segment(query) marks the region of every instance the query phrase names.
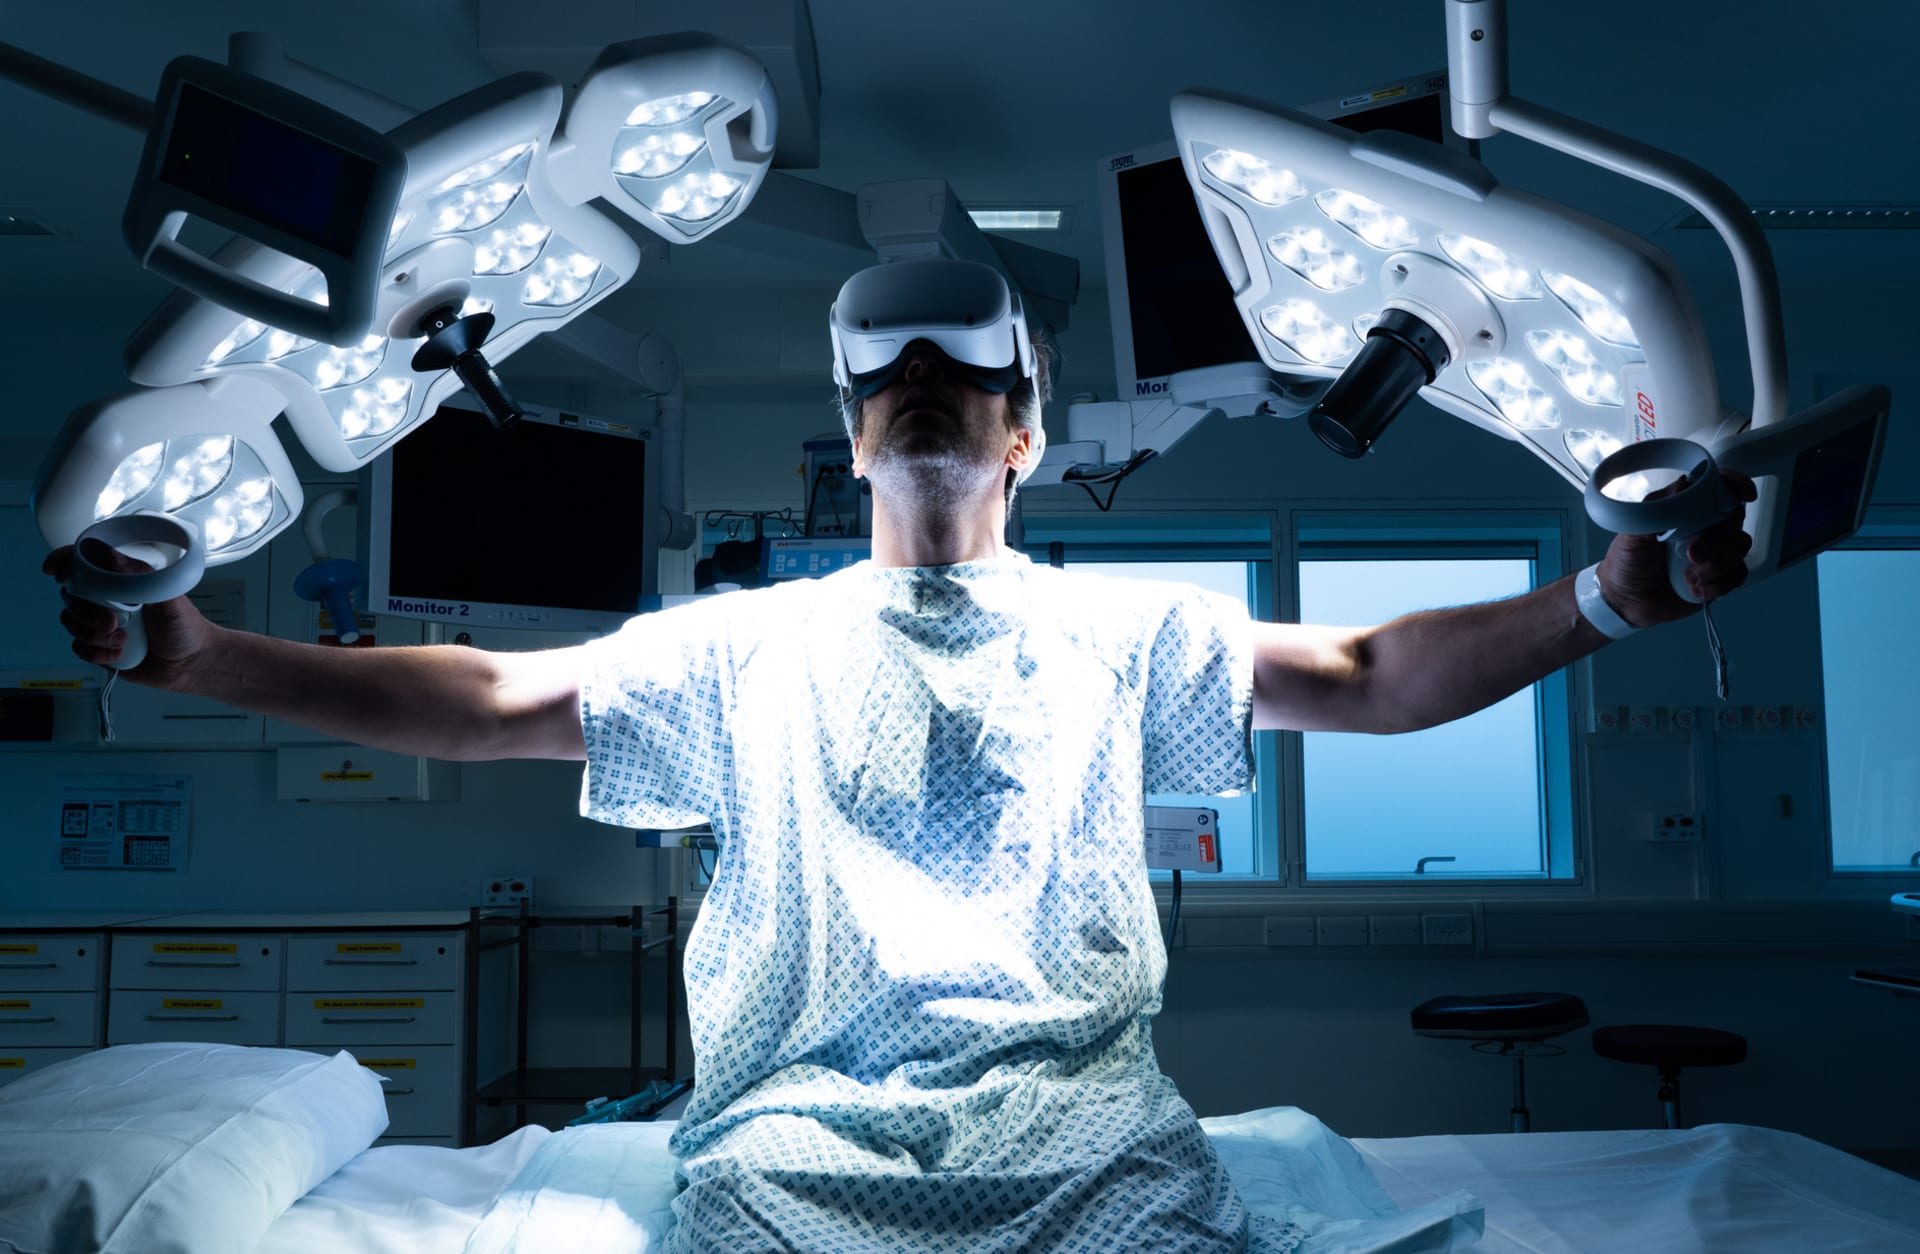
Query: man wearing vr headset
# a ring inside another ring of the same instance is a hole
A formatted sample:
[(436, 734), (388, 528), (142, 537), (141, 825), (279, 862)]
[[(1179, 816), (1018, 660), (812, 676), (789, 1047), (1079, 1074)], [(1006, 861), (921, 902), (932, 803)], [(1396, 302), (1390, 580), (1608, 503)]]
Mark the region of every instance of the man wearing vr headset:
[[(684, 957), (699, 1084), (672, 1142), (683, 1173), (674, 1249), (1227, 1250), (1285, 1244), (1278, 1221), (1248, 1215), (1190, 1109), (1158, 1069), (1148, 1032), (1166, 970), (1157, 914), (1142, 860), (1141, 806), (1146, 792), (1225, 793), (1250, 786), (1252, 728), (1399, 732), (1465, 716), (1606, 643), (1577, 605), (1571, 578), (1507, 601), (1409, 616), (1370, 630), (1250, 622), (1241, 606), (1203, 591), (1037, 567), (1001, 543), (1013, 488), (1040, 460), (1048, 361), (1001, 276), (969, 262), (899, 261), (853, 275), (831, 310), (834, 368), (858, 471), (874, 490), (873, 561), (836, 574), (639, 616), (614, 636), (579, 647), (502, 655), (461, 647), (332, 651), (213, 627), (183, 598), (146, 607), (149, 657), (128, 679), (212, 697), (370, 746), (455, 760), (536, 757), (586, 760), (582, 812), (623, 827), (675, 828), (710, 820), (722, 853)], [(1641, 627), (1692, 612), (1668, 587), (1666, 549), (1649, 537), (1618, 537), (1601, 566), (1601, 590), (1614, 613)], [(1740, 584), (1747, 538), (1734, 521), (1696, 539), (1688, 578), (1709, 599)], [(71, 598), (62, 617), (83, 660), (112, 666), (124, 640), (110, 611)]]

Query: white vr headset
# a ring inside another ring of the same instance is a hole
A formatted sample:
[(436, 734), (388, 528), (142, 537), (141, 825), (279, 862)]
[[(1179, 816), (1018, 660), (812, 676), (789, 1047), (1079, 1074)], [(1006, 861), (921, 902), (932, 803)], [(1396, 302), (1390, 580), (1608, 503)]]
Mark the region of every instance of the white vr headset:
[[(1020, 298), (996, 269), (981, 263), (938, 258), (883, 263), (855, 273), (842, 287), (830, 312), (835, 382), (861, 400), (891, 385), (906, 367), (908, 346), (925, 340), (940, 350), (960, 378), (991, 393), (1004, 394), (1036, 373), (1036, 356)], [(1032, 454), (1017, 479), (1024, 482), (1038, 464), (1045, 445), (1044, 428), (1032, 428)]]
[(878, 265), (856, 272), (842, 287), (830, 313), (835, 382), (864, 400), (889, 386), (904, 368), (906, 347), (918, 341), (929, 341), (952, 361), (964, 379), (988, 391), (1003, 394), (1035, 373), (1035, 356), (1021, 302), (997, 270), (982, 263), (953, 260), (902, 260)]

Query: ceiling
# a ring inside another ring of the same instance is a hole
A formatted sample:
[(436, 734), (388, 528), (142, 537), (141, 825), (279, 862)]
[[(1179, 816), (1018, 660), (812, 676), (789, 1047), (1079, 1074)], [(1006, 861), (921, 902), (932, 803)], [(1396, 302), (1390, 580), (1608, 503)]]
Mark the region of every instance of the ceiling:
[[(810, 0), (819, 79), (818, 164), (784, 173), (848, 192), (871, 180), (943, 176), (966, 204), (1060, 204), (1074, 211), (1070, 234), (1033, 243), (1077, 258), (1088, 295), (1104, 291), (1096, 167), (1103, 156), (1169, 137), (1167, 98), (1186, 86), (1208, 86), (1298, 105), (1444, 65), (1443, 0), (1297, 3), (1279, 0)], [(1516, 94), (1698, 160), (1751, 202), (1920, 203), (1911, 71), (1920, 7), (1875, 0), (1712, 2), (1705, 0), (1517, 0), (1510, 6), (1512, 83)], [(290, 55), (414, 108), (428, 107), (515, 67), (512, 55), (485, 47), (498, 0), (171, 0), (95, 0), (83, 6), (0, 4), (0, 39), (146, 96), (170, 57), (190, 53), (223, 61), (229, 32), (261, 29), (280, 37)], [(140, 135), (0, 81), (0, 207), (26, 208), (54, 233), (0, 239), (0, 280), (15, 293), (34, 292), (33, 316), (75, 309), (129, 330), (165, 290), (130, 259), (117, 227)], [(803, 292), (807, 309), (845, 277), (845, 262), (769, 255), (730, 243), (725, 228), (709, 242), (681, 248), (601, 307), (609, 318), (635, 328), (662, 320), (667, 305), (764, 302)], [(1498, 176), (1649, 234), (1703, 282), (1725, 281), (1731, 269), (1709, 233), (1669, 230), (1681, 207), (1666, 197), (1510, 137), (1495, 137), (1481, 154)], [(1920, 232), (1783, 232), (1774, 237), (1784, 283), (1881, 282), (1920, 252)], [(662, 6), (638, 0), (582, 0), (611, 42), (662, 26)], [(734, 25), (788, 0), (707, 0), (686, 23), (738, 38)]]

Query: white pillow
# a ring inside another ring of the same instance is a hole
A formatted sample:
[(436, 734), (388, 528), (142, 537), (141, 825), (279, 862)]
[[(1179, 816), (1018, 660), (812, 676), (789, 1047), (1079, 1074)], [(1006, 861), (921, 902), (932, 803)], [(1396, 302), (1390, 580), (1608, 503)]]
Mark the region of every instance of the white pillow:
[(103, 1254), (247, 1254), (276, 1216), (383, 1133), (388, 1120), (379, 1081), (344, 1051), (330, 1058), (303, 1051), (185, 1043), (114, 1046), (51, 1066), (0, 1088), (0, 1249), (34, 1254), (99, 1251)]

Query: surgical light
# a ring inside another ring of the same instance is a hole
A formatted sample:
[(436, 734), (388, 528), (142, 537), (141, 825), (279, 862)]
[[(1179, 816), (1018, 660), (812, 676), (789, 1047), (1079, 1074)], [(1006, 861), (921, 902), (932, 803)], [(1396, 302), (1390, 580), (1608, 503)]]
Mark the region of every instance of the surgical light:
[[(171, 298), (137, 334), (128, 352), (133, 380), (159, 386), (242, 373), (263, 379), (284, 395), (287, 420), (315, 460), (328, 470), (349, 471), (366, 464), (429, 417), (441, 402), (464, 386), (491, 400), (495, 421), (510, 422), (516, 409), (491, 364), (596, 303), (633, 274), (639, 249), (625, 232), (595, 206), (570, 204), (553, 190), (542, 163), (563, 105), (560, 87), (542, 76), (522, 73), (486, 85), (396, 127), (392, 135), (408, 155), (407, 179), (381, 274), (378, 333), (346, 347), (321, 345), (272, 327), (250, 338), (243, 319), (217, 305), (183, 296)], [(319, 278), (309, 266), (237, 240), (223, 259), (255, 280), (293, 293), (311, 288)], [(556, 256), (555, 276), (537, 292), (528, 291), (528, 275)], [(425, 353), (433, 337), (462, 322), (457, 341), (441, 341), (445, 352)]]
[[(1702, 327), (1672, 261), (1644, 240), (1569, 208), (1502, 185), (1479, 162), (1408, 136), (1378, 131), (1354, 136), (1301, 113), (1202, 90), (1175, 96), (1171, 113), (1180, 158), (1236, 303), (1265, 365), (1280, 377), (1335, 378), (1308, 418), (1321, 440), (1350, 457), (1363, 454), (1413, 395), (1527, 448), (1585, 493), (1588, 516), (1608, 529), (1669, 534), (1671, 582), (1681, 597), (1693, 597), (1682, 576), (1689, 537), (1739, 510), (1718, 475), (1725, 468), (1754, 478), (1759, 495), (1745, 510), (1749, 577), (1761, 577), (1849, 536), (1862, 524), (1886, 431), (1891, 396), (1884, 387), (1850, 387), (1788, 418), (1784, 334), (1771, 255), (1752, 214), (1727, 186), (1694, 164), (1514, 97), (1507, 90), (1505, 0), (1445, 0), (1452, 129), (1471, 140), (1508, 132), (1678, 196), (1720, 233), (1736, 264), (1753, 384), (1752, 414), (1723, 414)], [(1349, 232), (1366, 281), (1334, 290), (1300, 241), (1329, 221)], [(1656, 501), (1645, 494), (1675, 471), (1686, 478)]]
[[(1282, 375), (1336, 378), (1309, 419), (1320, 439), (1351, 457), (1364, 454), (1413, 394), (1507, 439), (1521, 441), (1577, 486), (1589, 473), (1567, 448), (1558, 428), (1572, 424), (1622, 441), (1714, 428), (1720, 418), (1714, 374), (1703, 331), (1671, 263), (1649, 244), (1596, 219), (1498, 183), (1484, 167), (1458, 153), (1393, 132), (1354, 134), (1294, 111), (1196, 90), (1174, 98), (1172, 117), (1183, 163), (1242, 313), (1266, 366)], [(1343, 270), (1303, 264), (1321, 237), (1353, 258)], [(1281, 198), (1254, 192), (1277, 184), (1297, 193)]]
[(70, 545), (95, 524), (136, 515), (161, 514), (192, 527), (204, 545), (208, 565), (245, 558), (297, 515), (304, 500), (298, 477), (270, 427), (282, 402), (276, 390), (256, 378), (239, 375), (159, 389), (137, 389), (78, 409), (61, 428), (35, 482), (32, 500), (36, 520), (49, 546)]
[(1297, 227), (1273, 236), (1268, 245), (1271, 255), (1322, 291), (1336, 291), (1357, 285), (1365, 279), (1365, 273), (1358, 257), (1335, 244), (1319, 229), (1312, 227)]
[[(601, 206), (610, 205), (675, 243), (694, 242), (738, 216), (764, 179), (774, 143), (774, 97), (764, 69), (749, 53), (706, 36), (684, 35), (634, 41), (609, 48), (590, 71), (561, 123), (563, 95), (554, 81), (533, 73), (508, 76), (401, 124), (389, 134), (406, 156), (406, 180), (385, 239), (374, 331), (363, 339), (332, 345), (182, 294), (164, 304), (129, 346), (130, 377), (141, 384), (164, 386), (240, 373), (262, 377), (283, 393), (288, 422), (320, 466), (340, 472), (362, 467), (413, 429), (463, 385), (480, 397), (497, 423), (512, 422), (518, 410), (492, 366), (531, 339), (578, 316), (632, 277), (640, 250)], [(324, 279), (313, 267), (242, 238), (215, 258), (249, 281), (316, 304), (327, 300)]]
[(775, 96), (763, 65), (743, 49), (706, 35), (688, 33), (636, 40), (608, 47), (587, 71), (554, 146), (550, 174), (562, 194), (574, 202), (600, 196), (671, 242), (701, 239), (739, 215), (764, 179), (772, 154), (776, 119)]

